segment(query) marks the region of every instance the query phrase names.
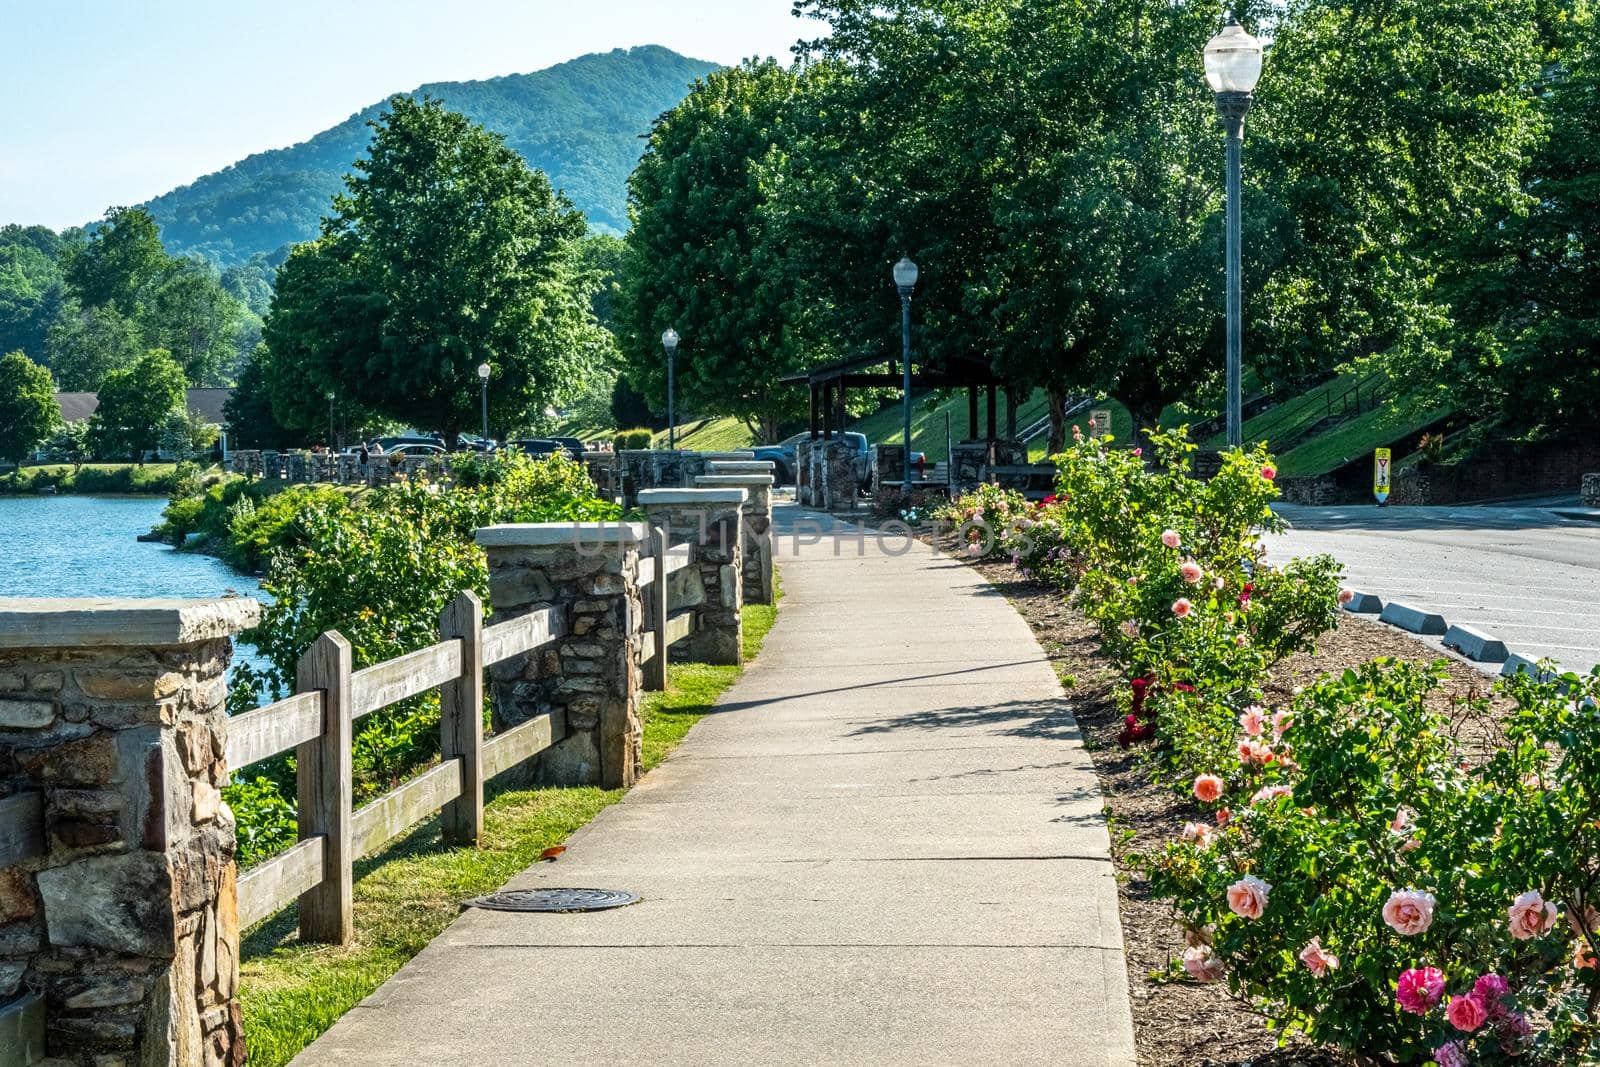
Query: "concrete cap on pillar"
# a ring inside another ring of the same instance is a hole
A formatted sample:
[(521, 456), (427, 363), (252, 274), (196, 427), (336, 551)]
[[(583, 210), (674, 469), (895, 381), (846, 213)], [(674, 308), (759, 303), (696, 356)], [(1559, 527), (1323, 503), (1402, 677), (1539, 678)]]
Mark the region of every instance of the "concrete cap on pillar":
[(711, 473), (772, 473), (775, 469), (775, 464), (769, 460), (712, 460), (707, 463), (707, 470)]
[(747, 496), (746, 490), (739, 488), (717, 488), (713, 489), (659, 489), (645, 490), (638, 493), (638, 504), (643, 507), (706, 504), (742, 504)]
[(0, 648), (50, 648), (97, 646), (180, 645), (232, 636), (258, 623), (261, 607), (259, 601), (242, 596), (208, 599), (64, 598), (0, 598)]
[(728, 486), (771, 486), (776, 482), (772, 474), (754, 473), (715, 473), (717, 474), (695, 476), (696, 486), (710, 488)]
[(497, 525), (478, 529), (475, 536), (476, 544), (485, 547), (543, 547), (567, 545), (588, 549), (609, 543), (622, 544), (646, 542), (648, 536), (647, 527), (641, 523), (603, 522), (562, 522), (550, 523)]

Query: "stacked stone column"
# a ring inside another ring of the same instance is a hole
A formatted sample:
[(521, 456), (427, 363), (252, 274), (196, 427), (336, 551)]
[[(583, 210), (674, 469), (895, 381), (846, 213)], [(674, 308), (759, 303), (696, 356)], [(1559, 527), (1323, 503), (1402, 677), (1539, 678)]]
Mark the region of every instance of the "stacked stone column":
[(770, 604), (775, 602), (773, 567), (772, 506), (771, 499), (774, 482), (770, 462), (759, 464), (767, 468), (768, 473), (723, 471), (723, 467), (756, 466), (753, 462), (746, 464), (714, 462), (709, 465), (714, 473), (696, 478), (696, 487), (703, 489), (740, 488), (748, 494), (742, 506), (743, 543), (742, 576), (743, 595), (745, 603)]
[(742, 664), (742, 621), (743, 507), (747, 493), (740, 488), (676, 490), (662, 489), (640, 492), (639, 505), (645, 510), (650, 526), (664, 528), (670, 544), (692, 543), (695, 547), (695, 564), (668, 580), (668, 601), (674, 613), (682, 606), (691, 606), (697, 616), (694, 634), (671, 647), (674, 658), (713, 664)]
[(257, 621), (260, 606), (251, 599), (206, 601), (0, 600), (0, 796), (38, 796), (42, 839), (38, 854), (0, 872), (0, 1000), (30, 989), (45, 997), (46, 1052), (51, 1062), (97, 1067), (244, 1063), (245, 1053), (237, 997), (239, 940), (233, 819), (219, 793), (227, 778), (222, 731), (231, 636)]
[(491, 667), (496, 730), (505, 730), (546, 713), (559, 712), (566, 721), (566, 738), (540, 755), (533, 775), (538, 784), (614, 788), (628, 786), (638, 777), (642, 741), (640, 648), (643, 614), (637, 571), (640, 550), (648, 550), (647, 530), (642, 524), (602, 523), (555, 523), (496, 526), (478, 530), (477, 539), (489, 558), (491, 624), (554, 607), (565, 628), (565, 635), (554, 643)]

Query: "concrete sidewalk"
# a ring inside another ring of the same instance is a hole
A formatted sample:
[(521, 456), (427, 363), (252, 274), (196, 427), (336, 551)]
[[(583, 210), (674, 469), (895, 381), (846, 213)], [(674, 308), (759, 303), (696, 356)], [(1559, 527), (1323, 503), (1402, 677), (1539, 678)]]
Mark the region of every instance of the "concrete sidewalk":
[(784, 605), (761, 658), (666, 762), (576, 836), (559, 862), (533, 866), (512, 887), (575, 886), (633, 890), (645, 899), (632, 907), (580, 916), (467, 912), (419, 956), (295, 1060), (295, 1065), (521, 1064), (1024, 1064), (1133, 1065), (1135, 1058), (1116, 892), (1095, 776), (1054, 674), (1024, 621), (973, 571), (921, 547), (898, 557), (883, 553), (873, 534), (840, 542), (793, 537), (796, 522), (828, 522), (788, 505), (777, 509)]

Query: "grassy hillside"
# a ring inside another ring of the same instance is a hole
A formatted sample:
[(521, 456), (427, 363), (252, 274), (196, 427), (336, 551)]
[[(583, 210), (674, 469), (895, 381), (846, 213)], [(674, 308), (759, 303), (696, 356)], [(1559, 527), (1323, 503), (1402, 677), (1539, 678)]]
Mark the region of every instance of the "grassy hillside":
[[(627, 228), (625, 184), (643, 149), (639, 137), (659, 114), (681, 101), (691, 82), (715, 69), (717, 65), (685, 57), (664, 48), (651, 46), (585, 56), (541, 71), (480, 81), (424, 84), (409, 95), (431, 95), (502, 136), (535, 167), (543, 169), (597, 227), (619, 232)], [(365, 125), (383, 110), (380, 101), (299, 145), (259, 153), (146, 204), (158, 220), (167, 249), (175, 255), (199, 251), (220, 262), (232, 263), (312, 237), (353, 161), (365, 153), (372, 132)]]

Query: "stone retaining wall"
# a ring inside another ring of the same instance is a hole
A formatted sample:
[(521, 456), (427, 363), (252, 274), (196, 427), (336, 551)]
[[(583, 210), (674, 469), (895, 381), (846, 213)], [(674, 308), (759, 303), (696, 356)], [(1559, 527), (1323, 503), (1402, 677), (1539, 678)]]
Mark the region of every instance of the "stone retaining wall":
[(44, 854), (0, 871), (0, 1000), (26, 988), (43, 991), (46, 1001), (46, 1047), (50, 1062), (95, 1067), (244, 1063), (245, 1050), (237, 998), (239, 941), (233, 820), (219, 792), (228, 779), (222, 737), (231, 635), (256, 622), (257, 602), (242, 598), (211, 601), (92, 601), (0, 600), (0, 794), (42, 796)]
[(678, 490), (662, 489), (640, 492), (639, 504), (647, 514), (649, 525), (664, 529), (671, 544), (691, 543), (695, 545), (695, 564), (669, 578), (669, 602), (674, 609), (688, 605), (697, 615), (693, 634), (672, 647), (672, 658), (712, 664), (736, 665), (743, 662), (742, 621), (743, 506), (747, 495), (742, 488)]

